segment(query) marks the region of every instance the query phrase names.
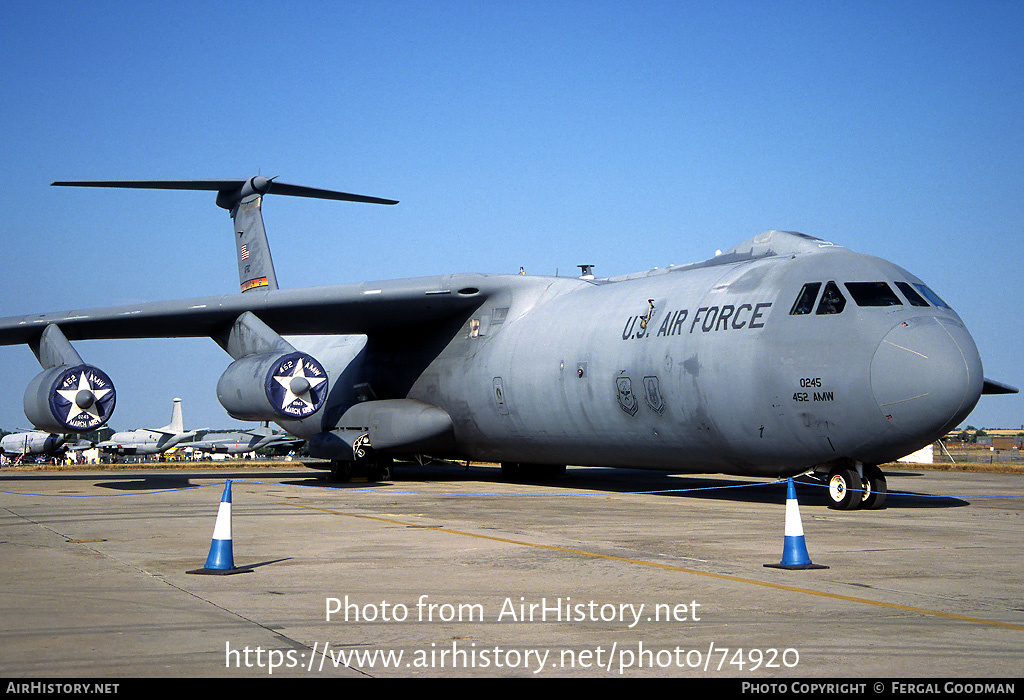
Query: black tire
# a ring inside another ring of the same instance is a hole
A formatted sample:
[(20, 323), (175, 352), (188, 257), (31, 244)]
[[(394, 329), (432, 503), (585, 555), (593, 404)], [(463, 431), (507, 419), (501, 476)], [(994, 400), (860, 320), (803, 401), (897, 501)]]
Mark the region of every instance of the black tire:
[(860, 507), (864, 496), (860, 475), (855, 469), (844, 467), (836, 467), (829, 473), (828, 482), (829, 507), (838, 510), (853, 510)]
[(566, 465), (554, 464), (546, 464), (542, 465), (533, 465), (536, 477), (547, 480), (564, 478), (566, 474)]
[(373, 462), (368, 466), (367, 473), (368, 479), (372, 481), (390, 481), (394, 479), (394, 462), (393, 458), (387, 457), (376, 457)]
[(352, 461), (332, 460), (331, 465), (330, 479), (333, 481), (342, 482), (346, 482), (350, 481), (352, 474)]
[(503, 477), (507, 479), (519, 479), (522, 475), (522, 468), (520, 463), (503, 462), (501, 465), (501, 472)]
[(501, 463), (502, 474), (505, 478), (521, 480), (547, 480), (565, 477), (566, 465), (523, 463)]
[(884, 507), (887, 493), (887, 486), (885, 477), (881, 470), (875, 465), (864, 465), (863, 472), (862, 487), (865, 493), (861, 503), (861, 508), (868, 509), (879, 509)]

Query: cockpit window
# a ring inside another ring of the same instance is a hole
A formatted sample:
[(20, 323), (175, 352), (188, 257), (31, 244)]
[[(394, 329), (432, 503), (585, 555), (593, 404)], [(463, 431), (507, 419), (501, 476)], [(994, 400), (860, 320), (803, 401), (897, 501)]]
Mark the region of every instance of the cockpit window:
[(803, 315), (810, 314), (814, 307), (814, 303), (821, 285), (819, 282), (805, 284), (801, 290), (799, 295), (790, 311), (790, 315)]
[(817, 309), (815, 314), (822, 315), (837, 314), (842, 312), (845, 306), (846, 301), (835, 282), (830, 280), (826, 285)]
[(905, 282), (894, 282), (898, 288), (904, 295), (910, 304), (914, 306), (925, 307), (929, 306), (928, 302), (919, 294), (917, 293), (909, 283)]
[(931, 290), (926, 285), (918, 283), (914, 283), (914, 287), (929, 301), (934, 305), (941, 308), (950, 309), (948, 305)]
[(844, 284), (858, 306), (889, 306), (902, 305), (902, 301), (896, 295), (888, 284), (884, 282), (851, 282)]

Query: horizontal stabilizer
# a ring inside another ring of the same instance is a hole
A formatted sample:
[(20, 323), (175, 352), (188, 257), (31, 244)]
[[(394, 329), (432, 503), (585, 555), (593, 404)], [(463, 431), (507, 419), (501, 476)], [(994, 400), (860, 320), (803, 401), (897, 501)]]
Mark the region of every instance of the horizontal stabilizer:
[(394, 200), (278, 182), (271, 178), (258, 176), (253, 178), (225, 179), (147, 180), (54, 181), (51, 185), (56, 186), (155, 189), (214, 191), (219, 193), (218, 204), (230, 210), (238, 201), (252, 194), (276, 194), (301, 197), (391, 205), (396, 204), (398, 200)]
[(216, 205), (230, 212), (238, 260), (240, 292), (261, 292), (277, 290), (278, 285), (261, 212), (262, 197), (271, 193), (291, 196), (388, 205), (397, 204), (394, 200), (284, 183), (260, 175), (246, 179), (131, 180), (61, 181), (55, 181), (50, 185), (59, 186), (151, 189), (216, 191)]
[(1018, 389), (1010, 385), (986, 378), (985, 378), (983, 386), (982, 394), (1014, 394), (1018, 393)]

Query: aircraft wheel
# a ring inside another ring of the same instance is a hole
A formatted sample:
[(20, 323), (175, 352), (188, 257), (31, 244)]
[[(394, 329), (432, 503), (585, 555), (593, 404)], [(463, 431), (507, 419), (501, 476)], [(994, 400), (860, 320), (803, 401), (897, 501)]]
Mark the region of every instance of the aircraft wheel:
[(564, 477), (566, 469), (566, 465), (523, 463), (501, 463), (502, 475), (507, 478), (516, 479), (542, 480), (553, 479)]
[(332, 481), (347, 482), (351, 479), (352, 473), (352, 463), (348, 461), (336, 460), (331, 460), (331, 466), (330, 477)]
[(522, 477), (522, 468), (520, 463), (503, 462), (501, 465), (501, 472), (503, 477), (511, 479), (516, 479)]
[(836, 467), (829, 473), (828, 490), (830, 502), (829, 508), (841, 510), (852, 510), (860, 507), (863, 497), (861, 478), (856, 470), (848, 467)]
[(378, 457), (369, 465), (368, 472), (368, 478), (373, 481), (390, 481), (394, 479), (394, 462), (392, 458), (382, 457)]
[(536, 476), (543, 479), (557, 479), (565, 477), (566, 473), (566, 465), (551, 464), (551, 465), (546, 464), (544, 465), (534, 465)]
[(875, 465), (865, 465), (863, 469), (864, 475), (862, 480), (862, 484), (865, 494), (860, 507), (867, 509), (881, 509), (884, 505), (887, 493), (887, 486), (885, 477), (881, 470)]

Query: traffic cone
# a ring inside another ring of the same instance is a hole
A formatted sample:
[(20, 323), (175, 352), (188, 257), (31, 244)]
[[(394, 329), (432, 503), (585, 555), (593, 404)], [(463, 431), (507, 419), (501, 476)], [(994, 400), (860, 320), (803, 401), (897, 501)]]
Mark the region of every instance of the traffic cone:
[(807, 551), (793, 479), (789, 477), (787, 488), (786, 515), (783, 557), (779, 564), (764, 564), (763, 567), (787, 569), (827, 569), (827, 566), (813, 564)]
[(231, 480), (227, 480), (219, 508), (210, 549), (204, 568), (188, 571), (189, 574), (200, 574), (223, 575), (252, 572), (252, 569), (236, 568), (234, 564), (232, 546), (231, 519)]

